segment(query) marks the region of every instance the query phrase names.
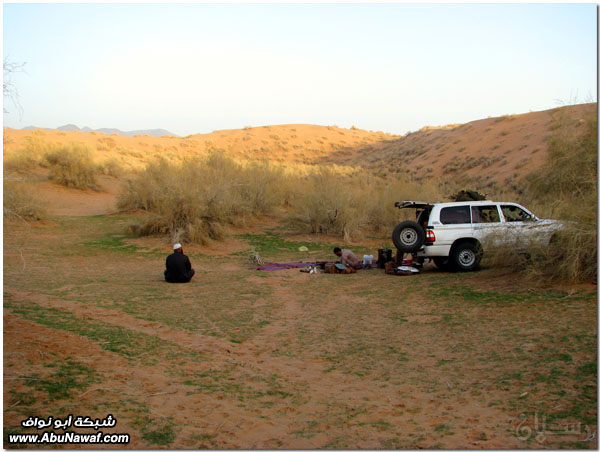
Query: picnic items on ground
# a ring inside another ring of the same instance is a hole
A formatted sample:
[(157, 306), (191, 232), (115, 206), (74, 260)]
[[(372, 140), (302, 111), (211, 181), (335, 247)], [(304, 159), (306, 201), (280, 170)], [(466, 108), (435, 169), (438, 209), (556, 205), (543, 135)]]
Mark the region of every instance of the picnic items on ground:
[(311, 265), (307, 267), (301, 269), (300, 272), (306, 273), (313, 274), (319, 273), (319, 269), (318, 265)]
[(395, 262), (391, 261), (385, 264), (385, 273), (387, 274), (403, 276), (408, 276), (420, 273), (419, 270), (411, 266), (405, 265), (398, 266)]
[(253, 249), (251, 251), (248, 259), (249, 263), (260, 266), (264, 265), (264, 261), (257, 251)]
[(386, 262), (392, 261), (392, 250), (390, 249), (378, 249), (378, 255), (377, 264), (378, 268), (384, 269), (385, 267)]
[(324, 273), (333, 274), (347, 274), (356, 273), (356, 269), (352, 267), (343, 265), (344, 264), (336, 263), (329, 263), (325, 265)]

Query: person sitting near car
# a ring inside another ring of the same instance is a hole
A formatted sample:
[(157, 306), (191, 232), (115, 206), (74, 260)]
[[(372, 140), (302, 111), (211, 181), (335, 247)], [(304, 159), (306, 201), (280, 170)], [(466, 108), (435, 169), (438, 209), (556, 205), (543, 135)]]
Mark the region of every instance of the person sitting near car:
[(340, 257), (340, 263), (348, 267), (352, 267), (354, 270), (359, 268), (360, 261), (357, 257), (351, 250), (345, 249), (340, 249), (338, 246), (333, 249), (334, 254)]
[(173, 246), (174, 252), (166, 258), (166, 269), (164, 273), (165, 279), (167, 282), (174, 283), (185, 283), (190, 281), (194, 275), (195, 272), (188, 257), (183, 252), (182, 244), (178, 243)]

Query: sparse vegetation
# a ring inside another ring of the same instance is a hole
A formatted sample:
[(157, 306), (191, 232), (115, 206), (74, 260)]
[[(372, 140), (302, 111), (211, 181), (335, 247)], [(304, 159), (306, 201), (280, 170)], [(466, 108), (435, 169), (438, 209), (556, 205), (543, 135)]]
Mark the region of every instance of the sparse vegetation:
[(33, 134), (25, 138), (25, 145), (21, 148), (13, 150), (9, 152), (5, 151), (4, 164), (4, 170), (10, 172), (15, 171), (26, 172), (35, 168), (42, 163), (44, 154), (52, 150), (52, 145), (46, 142), (43, 138), (36, 134)]
[(98, 169), (92, 159), (91, 154), (87, 147), (72, 142), (70, 145), (60, 147), (54, 151), (46, 154), (46, 160), (50, 167), (50, 177), (58, 183), (72, 188), (81, 189), (97, 189), (96, 176)]
[[(524, 198), (533, 200), (531, 207), (541, 216), (565, 220), (563, 229), (555, 233), (548, 246), (533, 245), (526, 255), (514, 255), (512, 250), (492, 250), (491, 265), (509, 267), (516, 271), (524, 271), (533, 278), (543, 281), (551, 279), (572, 282), (577, 282), (594, 280), (597, 274), (597, 119), (595, 115), (588, 117), (583, 125), (583, 130), (578, 130), (574, 127), (572, 118), (564, 115), (564, 111), (559, 111), (554, 132), (549, 144), (549, 157), (545, 164), (528, 178), (524, 190)], [(520, 161), (516, 168), (523, 166)]]
[(597, 129), (597, 118), (595, 114), (585, 119), (581, 132), (570, 126), (572, 118), (561, 116), (556, 120), (562, 124), (555, 132), (549, 144), (549, 156), (543, 167), (532, 175), (527, 189), (540, 205), (544, 205), (549, 213), (568, 222), (566, 228), (558, 233), (548, 249), (539, 251), (533, 269), (535, 274), (573, 281), (588, 280), (596, 277), (597, 271), (597, 160), (598, 156)]
[(5, 219), (17, 219), (27, 221), (37, 221), (42, 220), (47, 216), (45, 204), (41, 199), (39, 195), (29, 183), (20, 181), (10, 181), (5, 178), (3, 184), (4, 195), (3, 202), (3, 211)]

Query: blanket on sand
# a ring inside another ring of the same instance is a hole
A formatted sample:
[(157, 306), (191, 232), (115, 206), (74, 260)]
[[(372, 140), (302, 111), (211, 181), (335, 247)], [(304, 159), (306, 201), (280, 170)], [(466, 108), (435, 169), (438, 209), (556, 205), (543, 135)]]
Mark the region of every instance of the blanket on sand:
[(286, 269), (296, 268), (300, 268), (312, 265), (317, 265), (317, 262), (292, 262), (288, 263), (268, 263), (264, 265), (251, 268), (254, 270), (272, 271)]
[[(286, 269), (299, 268), (305, 267), (313, 265), (328, 264), (336, 263), (338, 261), (319, 261), (317, 262), (301, 262), (279, 263), (268, 263), (261, 266), (253, 267), (252, 270), (273, 271)], [(376, 267), (378, 261), (373, 261), (373, 267)], [(364, 268), (361, 262), (358, 267), (358, 269)]]

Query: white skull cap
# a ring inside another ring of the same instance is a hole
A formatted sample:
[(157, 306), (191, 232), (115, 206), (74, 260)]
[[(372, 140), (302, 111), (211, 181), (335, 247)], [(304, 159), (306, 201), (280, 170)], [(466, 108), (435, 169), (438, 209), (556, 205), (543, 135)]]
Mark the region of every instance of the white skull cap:
[(183, 247), (182, 246), (180, 243), (176, 243), (173, 247), (174, 250), (176, 250)]

